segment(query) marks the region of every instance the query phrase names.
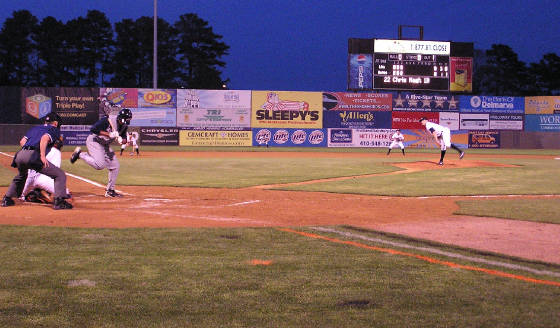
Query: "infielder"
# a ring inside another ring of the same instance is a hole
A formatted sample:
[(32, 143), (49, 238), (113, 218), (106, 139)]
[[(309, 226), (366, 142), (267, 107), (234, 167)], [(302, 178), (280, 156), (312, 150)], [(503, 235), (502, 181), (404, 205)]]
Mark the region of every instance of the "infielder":
[(11, 166), (17, 168), (18, 173), (13, 179), (5, 195), (2, 200), (1, 206), (4, 207), (16, 205), (12, 197), (18, 198), (21, 196), (28, 174), (28, 170), (32, 169), (48, 176), (54, 179), (54, 197), (53, 209), (57, 210), (64, 209), (71, 209), (74, 207), (65, 200), (69, 197), (66, 192), (66, 176), (65, 172), (48, 161), (46, 157), (55, 141), (60, 138), (60, 127), (62, 120), (58, 114), (51, 112), (45, 118), (45, 124), (31, 128), (20, 141), (21, 150), (16, 153)]
[(433, 136), (437, 144), (440, 145), (441, 153), (440, 160), (438, 164), (443, 166), (443, 162), (447, 148), (450, 147), (458, 151), (460, 160), (464, 157), (464, 152), (460, 148), (455, 145), (451, 143), (451, 138), (450, 129), (435, 123), (428, 121), (426, 117), (422, 117), (419, 121)]
[[(50, 196), (54, 194), (54, 180), (51, 178), (32, 169), (29, 169), (27, 179), (20, 198), (23, 201), (43, 203), (44, 202), (51, 202), (52, 200)], [(61, 138), (56, 140), (53, 146), (46, 156), (46, 159), (55, 166), (60, 168), (61, 164), (61, 149), (63, 145), (63, 140)], [(68, 188), (66, 188), (66, 193), (68, 196), (67, 201), (71, 201), (71, 194)], [(47, 197), (42, 191), (44, 191), (48, 193)]]
[(403, 145), (404, 137), (404, 136), (398, 128), (393, 135), (391, 137), (392, 142), (391, 143), (388, 149), (387, 156), (389, 155), (392, 149), (393, 148), (398, 145), (400, 148), (402, 152), (403, 156), (405, 156), (404, 143)]
[(133, 133), (127, 133), (127, 136), (126, 143), (123, 142), (121, 146), (120, 155), (121, 157), (122, 155), (124, 150), (126, 149), (127, 145), (130, 145), (133, 149), (130, 154), (131, 155), (133, 155), (135, 150), (136, 154), (137, 152), (137, 156), (139, 156), (139, 148), (137, 143), (137, 139), (134, 135)]
[[(124, 108), (119, 111), (115, 121), (111, 122), (109, 116), (104, 116), (93, 125), (90, 130), (91, 134), (86, 138), (86, 145), (89, 152), (82, 152), (80, 147), (76, 147), (70, 159), (71, 164), (76, 162), (79, 158), (83, 160), (89, 165), (95, 169), (100, 170), (108, 168), (108, 181), (105, 194), (105, 197), (123, 197), (114, 190), (120, 167), (117, 157), (110, 145), (116, 138), (121, 145), (126, 139), (126, 133), (132, 117), (132, 113), (129, 108)], [(117, 131), (112, 130), (114, 125)]]

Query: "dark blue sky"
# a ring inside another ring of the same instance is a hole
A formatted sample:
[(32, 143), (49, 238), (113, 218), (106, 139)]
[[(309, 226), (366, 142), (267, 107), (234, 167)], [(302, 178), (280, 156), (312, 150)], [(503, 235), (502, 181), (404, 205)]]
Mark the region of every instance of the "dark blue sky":
[[(519, 59), (527, 63), (538, 62), (544, 54), (552, 52), (560, 55), (560, 0), (424, 1), (398, 1), (312, 0), (304, 1), (282, 0), (235, 0), (158, 0), (158, 16), (173, 24), (181, 14), (192, 13), (209, 22), (215, 33), (223, 35), (223, 41), (231, 47), (229, 55), (223, 58), (227, 64), (222, 77), (230, 79), (229, 89), (316, 91), (346, 91), (347, 48), (348, 38), (397, 38), (399, 25), (424, 25), (424, 40), (432, 40), (474, 42), (475, 48), (485, 50), (495, 43), (508, 45), (519, 55)], [(86, 15), (88, 9), (96, 9), (105, 13), (112, 23), (128, 18), (134, 19), (144, 16), (153, 16), (153, 0), (1, 0), (0, 22), (11, 16), (14, 10), (27, 9), (39, 19), (50, 16), (64, 21)]]

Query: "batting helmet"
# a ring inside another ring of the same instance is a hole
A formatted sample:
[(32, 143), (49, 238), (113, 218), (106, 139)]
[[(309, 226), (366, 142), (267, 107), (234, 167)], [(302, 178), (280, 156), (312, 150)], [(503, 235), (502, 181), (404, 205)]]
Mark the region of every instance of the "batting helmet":
[(120, 125), (125, 125), (123, 124), (129, 125), (132, 118), (132, 113), (130, 109), (126, 108), (122, 108), (119, 112), (117, 116), (117, 121), (119, 124)]

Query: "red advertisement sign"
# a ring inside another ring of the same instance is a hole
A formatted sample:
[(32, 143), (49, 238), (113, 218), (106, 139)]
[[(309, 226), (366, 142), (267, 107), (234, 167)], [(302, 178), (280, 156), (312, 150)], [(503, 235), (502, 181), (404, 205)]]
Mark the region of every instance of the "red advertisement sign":
[(419, 121), (420, 118), (425, 117), (431, 122), (439, 124), (439, 113), (435, 112), (404, 112), (392, 111), (392, 129), (424, 129), (424, 127)]
[(352, 110), (375, 111), (392, 111), (392, 94), (388, 93), (356, 93), (334, 92), (327, 93), (323, 93), (323, 110)]

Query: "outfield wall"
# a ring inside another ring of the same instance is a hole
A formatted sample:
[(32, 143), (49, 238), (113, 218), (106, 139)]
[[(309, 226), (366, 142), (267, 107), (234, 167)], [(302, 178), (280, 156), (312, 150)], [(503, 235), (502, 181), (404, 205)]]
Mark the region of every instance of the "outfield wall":
[(0, 134), (0, 144), (16, 144), (30, 126), (40, 123), (43, 117), (54, 110), (65, 120), (61, 130), (67, 145), (84, 144), (91, 125), (103, 115), (117, 115), (118, 106), (130, 108), (133, 113), (130, 131), (137, 135), (141, 145), (221, 146), (324, 147), (387, 147), (395, 129), (401, 129), (405, 137), (405, 146), (412, 148), (437, 148), (431, 137), (418, 121), (421, 116), (451, 129), (454, 144), (471, 148), (560, 148), (560, 96), (540, 97), (506, 97), (404, 92), (372, 93), (224, 90), (107, 88), (0, 88), (0, 98), (6, 98), (0, 122), (21, 124), (3, 125)]

